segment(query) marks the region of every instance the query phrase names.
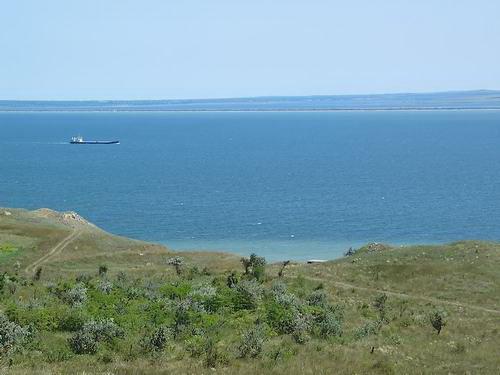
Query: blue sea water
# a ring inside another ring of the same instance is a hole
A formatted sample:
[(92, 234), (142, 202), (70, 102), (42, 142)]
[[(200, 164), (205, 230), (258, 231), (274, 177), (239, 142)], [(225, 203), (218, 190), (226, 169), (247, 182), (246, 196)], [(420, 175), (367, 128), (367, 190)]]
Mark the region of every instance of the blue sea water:
[[(33, 208), (48, 207), (59, 210), (74, 210), (104, 229), (116, 234), (163, 243), (174, 249), (224, 250), (244, 254), (256, 252), (271, 260), (339, 257), (348, 247), (374, 241), (399, 244), (448, 242), (463, 239), (500, 240), (500, 111), (360, 111), (356, 112), (227, 112), (28, 113), (0, 113), (0, 206)], [(69, 138), (80, 133), (87, 139), (120, 139), (121, 145), (68, 145)]]

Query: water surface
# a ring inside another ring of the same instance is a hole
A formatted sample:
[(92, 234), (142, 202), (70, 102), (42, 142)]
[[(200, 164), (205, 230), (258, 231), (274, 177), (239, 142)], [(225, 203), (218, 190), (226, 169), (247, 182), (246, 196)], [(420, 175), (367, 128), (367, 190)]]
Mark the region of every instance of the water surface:
[[(176, 249), (218, 249), (247, 254), (254, 251), (271, 259), (335, 258), (348, 247), (374, 241), (399, 244), (448, 242), (463, 239), (500, 240), (500, 111), (368, 111), (363, 112), (169, 113), (0, 113), (0, 206), (30, 208), (48, 207), (60, 210), (75, 210), (107, 231), (144, 240), (162, 242)], [(79, 133), (89, 139), (120, 139), (121, 145), (68, 145), (69, 138)]]

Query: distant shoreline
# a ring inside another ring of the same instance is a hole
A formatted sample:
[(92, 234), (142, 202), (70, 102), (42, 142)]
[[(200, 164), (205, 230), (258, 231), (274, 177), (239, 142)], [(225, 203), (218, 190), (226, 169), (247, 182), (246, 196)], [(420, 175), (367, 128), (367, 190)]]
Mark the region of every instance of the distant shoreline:
[(299, 96), (274, 96), (192, 99), (153, 99), (81, 100), (0, 100), (0, 112), (315, 112), (358, 111), (422, 111), (461, 110), (500, 110), (500, 90), (470, 90), (468, 91), (456, 91), (424, 93), (365, 94), (361, 95), (321, 95)]
[(0, 109), (0, 113), (83, 113), (96, 113), (139, 112), (143, 113), (150, 112), (158, 113), (163, 112), (237, 112), (307, 112), (384, 112), (388, 111), (395, 112), (426, 111), (499, 111), (500, 107), (480, 108), (458, 108), (423, 107), (419, 108), (350, 108), (328, 109)]

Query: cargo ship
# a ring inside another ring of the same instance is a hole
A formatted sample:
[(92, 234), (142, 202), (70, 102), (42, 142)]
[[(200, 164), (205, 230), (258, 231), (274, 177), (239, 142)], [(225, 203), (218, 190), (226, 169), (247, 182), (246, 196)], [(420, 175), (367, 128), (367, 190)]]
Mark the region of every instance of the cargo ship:
[(77, 137), (72, 137), (70, 141), (70, 144), (118, 144), (120, 143), (119, 140), (102, 140), (104, 141), (98, 140), (84, 140), (82, 136), (75, 136)]

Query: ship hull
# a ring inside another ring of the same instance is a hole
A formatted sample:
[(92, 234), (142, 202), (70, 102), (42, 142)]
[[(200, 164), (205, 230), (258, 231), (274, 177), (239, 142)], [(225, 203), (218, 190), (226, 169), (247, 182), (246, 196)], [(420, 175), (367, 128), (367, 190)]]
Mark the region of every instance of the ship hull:
[(117, 140), (115, 141), (70, 141), (70, 144), (117, 144), (121, 143)]

